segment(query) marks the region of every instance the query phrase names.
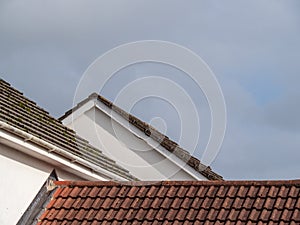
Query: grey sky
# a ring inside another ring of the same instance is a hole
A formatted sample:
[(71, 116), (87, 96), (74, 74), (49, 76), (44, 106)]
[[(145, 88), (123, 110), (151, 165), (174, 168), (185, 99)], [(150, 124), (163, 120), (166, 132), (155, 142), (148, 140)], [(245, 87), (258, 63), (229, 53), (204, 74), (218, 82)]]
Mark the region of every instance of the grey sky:
[[(81, 76), (88, 66), (99, 56), (114, 47), (128, 42), (147, 39), (171, 41), (190, 48), (205, 60), (215, 73), (223, 90), (228, 110), (228, 123), (227, 132), (222, 149), (212, 165), (214, 169), (228, 179), (270, 179), (299, 178), (300, 164), (300, 121), (298, 117), (300, 113), (299, 65), (300, 53), (300, 2), (288, 0), (284, 1), (275, 0), (263, 1), (259, 0), (239, 1), (162, 1), (85, 1), (71, 0), (61, 1), (13, 0), (9, 1), (1, 0), (0, 5), (0, 73), (3, 78), (47, 110), (54, 116), (58, 117), (71, 107), (74, 93)], [(133, 66), (122, 71), (115, 76), (103, 91), (104, 96), (112, 99), (125, 84), (139, 77), (155, 73), (161, 74), (175, 81), (188, 90), (201, 115), (200, 121), (203, 131), (198, 148), (202, 149), (208, 139), (209, 114), (203, 94), (181, 73), (170, 68), (149, 64)], [(156, 116), (164, 118), (168, 125), (167, 134), (176, 140), (179, 136), (178, 116), (171, 107), (156, 99), (143, 101), (132, 110), (135, 114), (147, 121)], [(197, 151), (196, 157), (202, 153)]]

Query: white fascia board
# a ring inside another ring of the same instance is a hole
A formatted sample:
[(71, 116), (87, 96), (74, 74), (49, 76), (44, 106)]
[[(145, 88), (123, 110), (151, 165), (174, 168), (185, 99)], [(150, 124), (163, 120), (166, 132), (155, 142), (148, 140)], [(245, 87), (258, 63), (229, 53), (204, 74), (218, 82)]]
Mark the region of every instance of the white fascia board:
[[(107, 106), (100, 101), (97, 100), (95, 103), (95, 107), (97, 108), (107, 115), (116, 122), (139, 138), (143, 139), (150, 146), (154, 149), (156, 150), (162, 155), (167, 158), (176, 165), (183, 169), (185, 171), (190, 175), (196, 179), (201, 180), (209, 180), (204, 176), (196, 171), (182, 160), (175, 155), (174, 154), (170, 154), (170, 152), (163, 147), (159, 143), (148, 136), (141, 131), (133, 125), (132, 125), (125, 119), (122, 116), (115, 112)], [(131, 130), (130, 128), (128, 125), (131, 125)]]
[[(0, 143), (2, 143), (17, 149), (26, 154), (56, 166), (58, 163), (64, 171), (65, 170), (84, 178), (87, 177), (92, 180), (108, 180), (112, 179), (117, 180), (126, 181), (126, 179), (115, 174), (111, 172), (107, 171), (100, 167), (93, 165), (85, 160), (75, 156), (73, 154), (69, 153), (64, 150), (57, 147), (47, 142), (40, 140), (42, 142), (46, 142), (42, 145), (48, 145), (52, 148), (47, 149), (35, 144), (30, 142), (30, 140), (39, 138), (33, 136), (26, 133), (28, 137), (23, 139), (9, 133), (3, 130), (0, 130)], [(64, 155), (70, 155), (70, 160), (56, 153), (57, 152), (64, 152)], [(3, 122), (1, 122), (0, 126), (3, 126)], [(14, 129), (18, 129), (13, 127), (12, 127)]]
[(62, 120), (63, 124), (66, 125), (71, 125), (71, 129), (73, 126), (73, 121), (74, 121), (83, 114), (94, 107), (96, 103), (97, 100), (95, 99), (91, 99), (88, 101), (73, 112), (68, 116)]

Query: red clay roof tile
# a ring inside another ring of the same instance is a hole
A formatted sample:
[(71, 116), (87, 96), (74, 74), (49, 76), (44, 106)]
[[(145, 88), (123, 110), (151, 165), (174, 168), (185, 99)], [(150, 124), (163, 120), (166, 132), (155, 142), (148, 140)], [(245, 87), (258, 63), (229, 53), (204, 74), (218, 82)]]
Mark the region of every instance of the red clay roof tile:
[(205, 198), (194, 197), (196, 198), (192, 198), (193, 200), (191, 207), (195, 209), (198, 209), (201, 205), (204, 199)]
[(199, 211), (192, 208), (188, 211), (188, 212), (186, 216), (186, 219), (189, 221), (195, 221), (195, 217), (197, 216), (198, 212)]
[(184, 199), (179, 198), (175, 198), (174, 200), (173, 198), (173, 203), (171, 204), (171, 208), (174, 209), (180, 209), (181, 208), (181, 204), (183, 200)]
[(133, 201), (132, 205), (130, 206), (135, 209), (139, 209), (142, 203), (143, 203), (143, 199), (137, 198), (136, 197)]
[(108, 210), (109, 209), (110, 209), (112, 204), (114, 200), (111, 198), (106, 198), (103, 203), (101, 207), (104, 209)]
[(213, 201), (213, 198), (205, 198), (203, 202), (202, 203), (201, 207), (203, 207), (205, 209), (210, 209), (211, 206)]
[(235, 199), (232, 197), (228, 198), (230, 197), (226, 197), (223, 203), (222, 207), (225, 209), (230, 209), (231, 208), (233, 203)]
[(159, 187), (153, 186), (148, 190), (148, 191), (146, 196), (152, 198), (155, 196), (156, 196), (157, 190), (158, 192)]
[(85, 188), (82, 188), (79, 194), (80, 197), (84, 197), (88, 196), (88, 195), (92, 188), (88, 187), (83, 187)]
[(221, 221), (225, 221), (227, 219), (228, 215), (230, 212), (230, 211), (223, 208), (219, 211), (218, 217), (217, 215), (217, 220)]
[(178, 210), (172, 209), (170, 209), (167, 214), (165, 219), (169, 220), (170, 221), (174, 221), (175, 217), (178, 212)]
[(123, 186), (118, 193), (119, 194), (116, 196), (121, 197), (127, 196), (126, 195), (128, 192), (130, 188), (125, 186)]
[(161, 203), (161, 208), (168, 209), (169, 209), (171, 204), (172, 204), (172, 200), (171, 202), (170, 198), (166, 197), (163, 199), (162, 205)]
[(139, 220), (143, 220), (147, 212), (147, 210), (141, 208), (141, 209), (138, 210), (136, 215), (136, 219)]
[(268, 197), (265, 202), (264, 207), (264, 208), (269, 210), (273, 208), (275, 201), (275, 199), (274, 198), (270, 198)]
[(291, 197), (295, 198), (300, 196), (299, 193), (299, 189), (293, 186), (292, 188), (291, 186), (289, 193), (289, 197)]
[(93, 198), (87, 197), (81, 207), (81, 208), (85, 209), (89, 209), (92, 208), (92, 207), (94, 200)]
[(208, 186), (203, 186), (201, 187), (200, 187), (196, 193), (197, 196), (201, 198), (204, 198), (202, 197), (206, 196), (206, 194), (209, 188)]
[(152, 203), (153, 199), (151, 198), (144, 198), (144, 202), (143, 200), (140, 206), (141, 208), (145, 209), (149, 208)]
[(220, 186), (220, 189), (219, 187), (217, 194), (215, 195), (221, 198), (224, 198), (225, 197), (228, 190), (228, 186)]
[(249, 190), (247, 194), (248, 197), (252, 197), (252, 198), (256, 197), (259, 190), (259, 186), (250, 186)]
[(251, 209), (253, 205), (254, 201), (254, 199), (249, 197), (247, 197), (243, 203), (243, 207), (246, 209)]
[(160, 209), (161, 208), (161, 204), (163, 200), (162, 198), (154, 198), (154, 201), (153, 199), (152, 203), (150, 207), (156, 209)]
[(215, 197), (211, 207), (215, 209), (220, 209), (222, 206), (222, 202), (223, 204), (224, 199), (219, 197)]
[(173, 186), (169, 187), (169, 190), (166, 195), (168, 197), (173, 198), (176, 194), (178, 190), (178, 187), (176, 186)]
[(234, 209), (230, 210), (230, 212), (228, 216), (228, 219), (232, 221), (236, 221), (240, 212), (240, 211), (233, 208)]
[(63, 208), (71, 208), (73, 205), (75, 201), (75, 199), (73, 198), (67, 198), (63, 205)]
[(277, 209), (273, 209), (271, 214), (270, 219), (272, 221), (278, 221), (281, 216), (282, 212), (282, 211)]
[(211, 221), (216, 221), (217, 216), (219, 212), (219, 210), (216, 210), (212, 208), (212, 210), (211, 208), (207, 216), (207, 219)]
[(185, 198), (182, 203), (181, 206), (181, 208), (187, 209), (191, 209), (190, 208), (191, 203), (192, 205), (193, 199), (189, 198)]
[(244, 198), (245, 197), (247, 193), (249, 188), (244, 186), (241, 186), (238, 191), (237, 194), (238, 197)]
[(253, 208), (250, 213), (249, 216), (249, 220), (252, 221), (257, 221), (261, 212), (262, 211), (257, 210)]
[(285, 203), (287, 199), (284, 198), (280, 198), (280, 197), (276, 199), (275, 206), (277, 209), (283, 209), (285, 205)]
[(94, 218), (96, 215), (98, 211), (99, 210), (91, 209), (89, 210), (88, 211), (85, 216), (86, 221), (87, 220), (90, 220), (90, 218)]
[(298, 208), (295, 210), (294, 211), (292, 216), (292, 220), (296, 221), (297, 220), (300, 218), (300, 209)]
[(102, 205), (105, 199), (103, 198), (97, 197), (99, 198), (95, 197), (94, 200), (94, 201), (91, 207), (94, 209), (99, 209)]
[(296, 202), (295, 208), (300, 208), (300, 198), (298, 196), (297, 200), (297, 204)]
[(175, 219), (181, 221), (185, 220), (186, 216), (188, 212), (188, 210), (186, 209), (181, 209), (183, 208), (179, 209), (178, 213), (176, 215)]
[(296, 202), (297, 199), (292, 198), (288, 198), (286, 202), (285, 207), (286, 209), (290, 209), (294, 208), (294, 206)]
[(231, 198), (235, 197), (239, 187), (237, 186), (233, 186), (235, 185), (231, 186), (230, 187), (228, 191), (227, 196), (227, 197), (231, 197)]
[(300, 199), (299, 195), (300, 181), (191, 181), (133, 182), (53, 182), (59, 187), (54, 190), (54, 197), (46, 207), (47, 209), (40, 218), (40, 224), (54, 223), (59, 224), (153, 224), (268, 224), (300, 224)]
[(86, 199), (80, 198), (76, 198), (76, 199), (73, 204), (72, 207), (72, 208), (76, 209), (80, 209), (85, 200)]
[(196, 217), (196, 222), (197, 220), (202, 221), (206, 221), (207, 216), (208, 212), (208, 210), (204, 209), (202, 209), (200, 213), (199, 211)]
[(249, 215), (251, 211), (249, 210), (247, 210), (243, 208), (240, 212), (238, 218), (238, 220), (243, 221), (247, 221), (249, 217)]
[(189, 187), (189, 189), (186, 194), (187, 197), (191, 197), (191, 198), (195, 196), (196, 195), (198, 190), (200, 190), (198, 188), (192, 185)]
[(103, 221), (104, 218), (107, 213), (107, 210), (105, 210), (101, 208), (97, 213), (97, 214), (93, 216), (95, 217), (90, 217), (95, 219), (93, 220), (99, 221)]
[(180, 198), (186, 197), (186, 194), (189, 189), (189, 187), (183, 186), (181, 186), (178, 191), (177, 196)]
[(281, 220), (286, 221), (290, 221), (291, 215), (292, 217), (293, 211), (292, 210), (284, 209), (282, 215), (281, 216)]
[(279, 188), (274, 186), (272, 186), (269, 191), (268, 194), (268, 196), (273, 198), (276, 197), (279, 191)]
[(236, 198), (235, 198), (234, 202), (233, 200), (232, 208), (237, 209), (239, 209), (240, 210), (243, 206), (244, 199), (239, 197), (238, 197)]
[(129, 209), (129, 210), (125, 216), (126, 221), (127, 220), (131, 220), (134, 219), (137, 212), (137, 210), (133, 209)]
[(122, 207), (120, 207), (123, 202), (124, 197), (123, 199), (122, 197), (122, 199), (117, 197), (117, 198), (114, 199), (112, 204), (111, 207), (112, 208), (116, 209), (120, 209)]
[(205, 195), (208, 197), (214, 197), (216, 193), (218, 190), (219, 189), (217, 189), (213, 186), (212, 186), (208, 188), (208, 190)]
[(258, 198), (260, 197), (256, 198), (256, 199), (253, 206), (255, 209), (261, 210), (263, 207), (265, 199), (263, 198)]
[(90, 192), (89, 195), (90, 197), (94, 198), (98, 195), (99, 191), (100, 191), (98, 187), (93, 187)]
[(288, 194), (289, 190), (289, 189), (284, 186), (283, 185), (280, 189), (278, 196), (284, 198), (286, 198)]
[(120, 208), (126, 209), (131, 207), (129, 206), (133, 205), (132, 204), (134, 200), (131, 198), (126, 198), (122, 203), (120, 206)]

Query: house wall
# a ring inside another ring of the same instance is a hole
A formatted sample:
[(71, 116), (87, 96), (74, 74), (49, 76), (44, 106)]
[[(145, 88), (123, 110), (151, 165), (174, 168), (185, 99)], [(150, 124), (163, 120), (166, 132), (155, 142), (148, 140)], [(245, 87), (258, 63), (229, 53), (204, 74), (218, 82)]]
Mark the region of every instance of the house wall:
[[(137, 136), (126, 128), (118, 123), (111, 120), (111, 118), (96, 107), (92, 107), (91, 109), (80, 115), (70, 124), (65, 124), (75, 130), (78, 134), (88, 140), (93, 145), (100, 149), (108, 156), (113, 159), (119, 164), (131, 172), (131, 174), (142, 180), (195, 180), (196, 178), (189, 173), (188, 173), (179, 166), (164, 156), (158, 151), (153, 149), (143, 138)], [(197, 178), (199, 180), (206, 180), (206, 178), (199, 174)], [(160, 145), (156, 142), (157, 147)], [(136, 129), (135, 127), (131, 127), (132, 129)]]
[(1, 140), (0, 145), (0, 218), (0, 224), (16, 224), (44, 183), (53, 169), (56, 169), (56, 171), (60, 180), (83, 180), (84, 178), (76, 175), (65, 170), (60, 169), (60, 165), (54, 165), (24, 153), (19, 149), (9, 146)]

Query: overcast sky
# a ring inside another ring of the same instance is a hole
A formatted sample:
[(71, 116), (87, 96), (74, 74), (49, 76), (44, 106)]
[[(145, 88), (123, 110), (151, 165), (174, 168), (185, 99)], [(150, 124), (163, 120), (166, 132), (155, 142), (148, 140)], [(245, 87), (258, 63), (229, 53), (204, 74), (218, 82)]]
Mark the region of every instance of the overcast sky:
[[(280, 0), (216, 1), (121, 1), (35, 0), (0, 0), (0, 76), (57, 118), (72, 107), (74, 94), (79, 81), (87, 67), (99, 56), (118, 45), (140, 40), (162, 40), (177, 43), (190, 49), (202, 57), (214, 72), (222, 88), (226, 102), (228, 117), (227, 131), (221, 151), (211, 166), (214, 170), (228, 179), (286, 179), (299, 178), (300, 161), (300, 87), (300, 0)], [(199, 111), (201, 128), (200, 140), (197, 149), (203, 149), (209, 133), (209, 111), (203, 95), (185, 75), (176, 69), (150, 63), (134, 65), (116, 74), (105, 87), (101, 94), (112, 100), (125, 85), (138, 78), (158, 74), (173, 80), (188, 91)], [(131, 112), (148, 122), (155, 117), (161, 117), (166, 123), (166, 132), (173, 140), (178, 140), (180, 133), (180, 118), (175, 110), (167, 103), (159, 99), (145, 99), (135, 106)], [(201, 158), (201, 150), (197, 150), (194, 155)], [(183, 147), (190, 148), (186, 142)]]

